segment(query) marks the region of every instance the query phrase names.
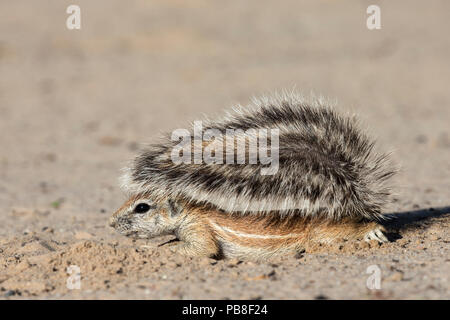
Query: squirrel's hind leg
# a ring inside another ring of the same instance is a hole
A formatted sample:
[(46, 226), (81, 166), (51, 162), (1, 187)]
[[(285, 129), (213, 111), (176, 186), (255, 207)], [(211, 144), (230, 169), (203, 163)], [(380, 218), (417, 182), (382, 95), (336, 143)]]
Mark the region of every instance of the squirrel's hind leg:
[(383, 226), (373, 221), (368, 222), (358, 221), (348, 219), (337, 222), (320, 224), (314, 228), (312, 239), (319, 242), (331, 243), (332, 242), (339, 239), (358, 240), (363, 240), (368, 242), (372, 240), (375, 240), (381, 243), (389, 242), (385, 234), (386, 230)]

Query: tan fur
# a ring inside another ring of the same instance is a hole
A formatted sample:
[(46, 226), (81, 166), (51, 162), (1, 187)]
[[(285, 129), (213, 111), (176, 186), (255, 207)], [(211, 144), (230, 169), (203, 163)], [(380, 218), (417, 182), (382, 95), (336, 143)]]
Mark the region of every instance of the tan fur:
[[(362, 239), (370, 232), (378, 229), (382, 231), (385, 230), (375, 222), (364, 222), (363, 220), (345, 219), (338, 221), (332, 221), (321, 218), (314, 219), (306, 218), (275, 220), (268, 215), (263, 216), (231, 214), (222, 212), (210, 206), (192, 205), (179, 200), (176, 204), (181, 212), (177, 214), (173, 212), (174, 208), (164, 203), (158, 203), (154, 212), (148, 214), (148, 219), (157, 219), (147, 221), (144, 217), (140, 217), (142, 221), (135, 223), (137, 230), (145, 229), (155, 222), (160, 226), (156, 234), (150, 232), (138, 237), (152, 237), (162, 234), (174, 234), (181, 241), (170, 245), (174, 251), (191, 256), (201, 256), (248, 259), (257, 260), (267, 258), (275, 255), (290, 254), (294, 255), (310, 244), (329, 243), (343, 239), (353, 240)], [(136, 214), (129, 211), (137, 204), (143, 201), (148, 201), (148, 195), (132, 196), (111, 218), (111, 225), (117, 228), (121, 219), (130, 225), (134, 225), (132, 221), (124, 220), (124, 216), (133, 219)], [(121, 233), (129, 235), (128, 230)], [(130, 235), (135, 236), (135, 232)]]

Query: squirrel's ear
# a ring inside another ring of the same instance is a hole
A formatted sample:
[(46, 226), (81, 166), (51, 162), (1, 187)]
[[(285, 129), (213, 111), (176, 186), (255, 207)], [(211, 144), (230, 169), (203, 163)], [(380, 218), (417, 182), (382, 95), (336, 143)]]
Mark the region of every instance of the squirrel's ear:
[(182, 213), (183, 209), (183, 208), (176, 203), (176, 202), (171, 199), (170, 199), (168, 200), (167, 201), (167, 206), (169, 210), (170, 216), (173, 217), (174, 217)]

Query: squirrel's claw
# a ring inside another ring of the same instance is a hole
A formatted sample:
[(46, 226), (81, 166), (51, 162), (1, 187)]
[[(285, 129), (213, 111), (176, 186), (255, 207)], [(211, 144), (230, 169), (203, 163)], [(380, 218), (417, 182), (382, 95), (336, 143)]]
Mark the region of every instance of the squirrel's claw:
[(364, 236), (364, 240), (368, 242), (372, 240), (375, 240), (379, 242), (380, 243), (385, 243), (389, 241), (385, 235), (385, 233), (384, 235), (385, 229), (382, 227), (378, 227), (370, 231)]

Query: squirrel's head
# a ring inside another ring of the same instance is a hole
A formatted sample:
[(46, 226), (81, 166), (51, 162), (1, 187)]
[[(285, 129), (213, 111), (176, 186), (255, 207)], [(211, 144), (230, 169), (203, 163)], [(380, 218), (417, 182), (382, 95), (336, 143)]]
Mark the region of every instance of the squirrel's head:
[(147, 195), (138, 195), (130, 198), (111, 216), (109, 225), (115, 229), (120, 233), (126, 236), (136, 238), (151, 238), (163, 235), (169, 234), (175, 230), (181, 215), (182, 209), (175, 204), (172, 200), (167, 200), (163, 202), (156, 202)]

